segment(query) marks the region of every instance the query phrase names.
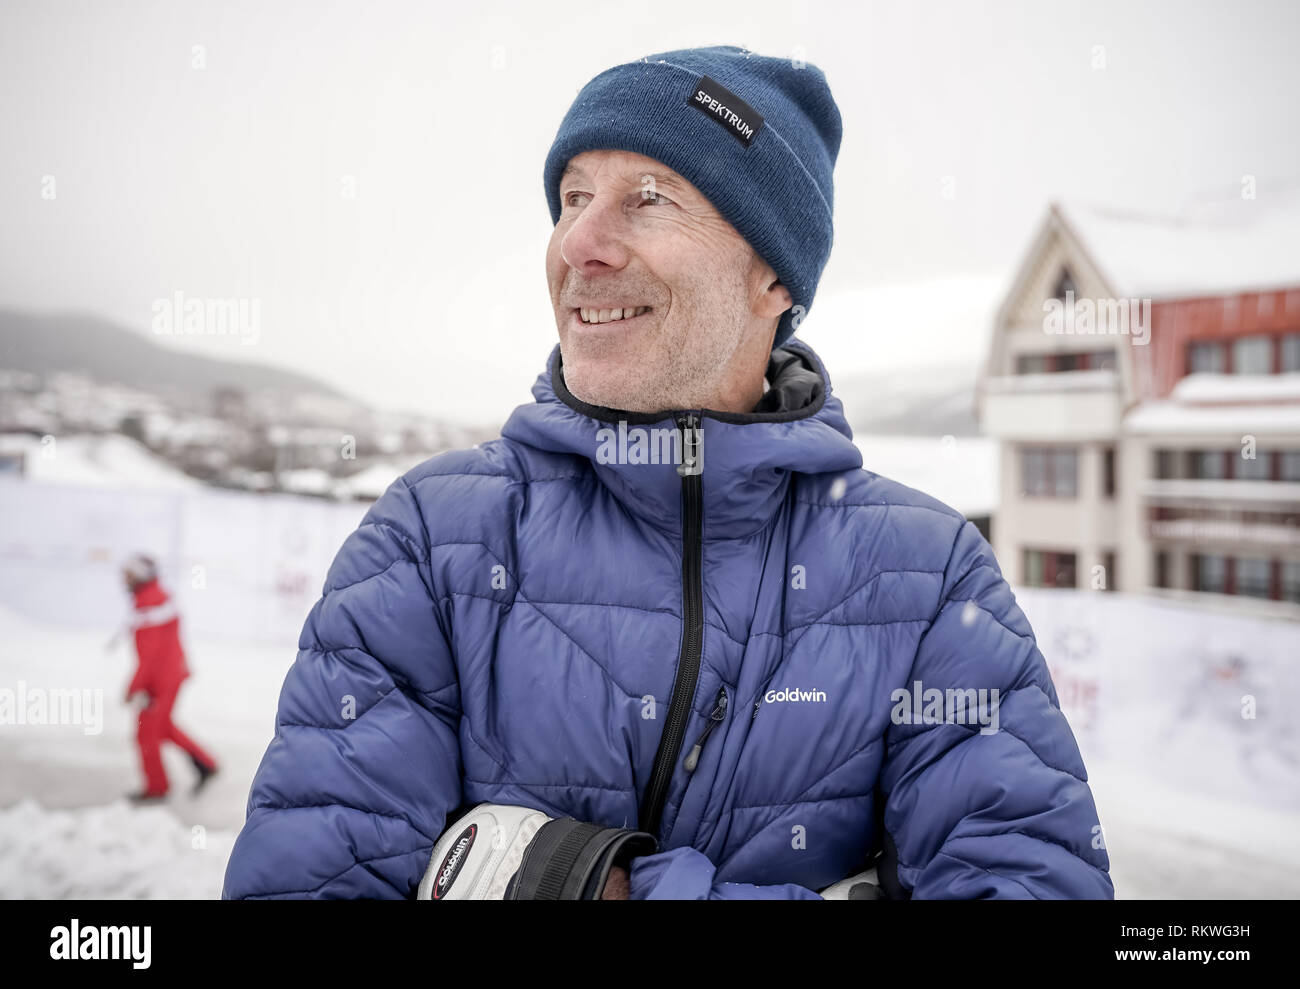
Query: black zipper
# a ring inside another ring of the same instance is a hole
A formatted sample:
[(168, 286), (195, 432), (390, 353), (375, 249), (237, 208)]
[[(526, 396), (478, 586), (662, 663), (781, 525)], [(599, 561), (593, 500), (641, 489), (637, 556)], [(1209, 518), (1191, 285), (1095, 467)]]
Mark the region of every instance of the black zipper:
[(725, 717), (728, 704), (728, 696), (724, 685), (719, 690), (715, 704), (703, 731), (690, 751), (683, 764), (687, 772), (693, 773), (697, 767), (702, 748), (715, 726), (719, 724)]
[(697, 684), (703, 640), (702, 573), (702, 486), (699, 460), (701, 433), (699, 417), (692, 412), (678, 418), (677, 423), (682, 435), (683, 464), (677, 467), (682, 479), (683, 509), (683, 636), (667, 720), (656, 755), (641, 814), (640, 829), (657, 837), (668, 789), (681, 747)]

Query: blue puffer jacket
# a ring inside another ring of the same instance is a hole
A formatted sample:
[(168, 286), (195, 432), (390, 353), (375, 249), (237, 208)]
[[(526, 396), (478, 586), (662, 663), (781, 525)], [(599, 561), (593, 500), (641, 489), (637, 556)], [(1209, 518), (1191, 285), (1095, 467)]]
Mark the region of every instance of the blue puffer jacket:
[[(632, 898), (806, 898), (877, 859), (883, 884), (895, 897), (1111, 898), (1109, 864), (1081, 756), (1030, 628), (981, 534), (958, 513), (923, 494), (866, 470), (821, 362), (807, 345), (794, 339), (772, 355), (768, 391), (754, 413), (624, 414), (583, 404), (564, 388), (558, 345), (533, 390), (536, 401), (515, 410), (496, 441), (434, 457), (395, 482), (345, 542), (306, 624), (281, 694), (275, 734), (252, 784), (247, 819), (228, 864), (224, 897), (412, 897), (443, 828), (478, 801), (531, 806), (555, 817), (647, 830), (660, 839), (660, 852), (633, 860)], [(982, 724), (922, 692), (997, 690)]]

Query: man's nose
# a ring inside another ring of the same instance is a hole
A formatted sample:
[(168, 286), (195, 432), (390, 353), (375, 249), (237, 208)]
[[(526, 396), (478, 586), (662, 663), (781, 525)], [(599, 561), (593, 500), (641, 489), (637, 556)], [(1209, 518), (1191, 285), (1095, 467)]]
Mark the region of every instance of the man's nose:
[(628, 258), (621, 201), (614, 195), (596, 195), (583, 209), (562, 239), (561, 254), (566, 263), (576, 271), (589, 272), (608, 267), (620, 269), (627, 264)]

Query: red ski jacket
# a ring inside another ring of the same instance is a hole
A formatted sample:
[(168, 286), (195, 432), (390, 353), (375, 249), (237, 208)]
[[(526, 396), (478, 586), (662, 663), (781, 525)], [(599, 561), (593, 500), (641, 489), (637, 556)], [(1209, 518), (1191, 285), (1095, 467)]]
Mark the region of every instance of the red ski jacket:
[(134, 613), (132, 622), (138, 659), (137, 670), (127, 691), (128, 695), (140, 690), (156, 695), (177, 687), (189, 674), (179, 636), (179, 617), (174, 603), (156, 579), (136, 587), (134, 594)]

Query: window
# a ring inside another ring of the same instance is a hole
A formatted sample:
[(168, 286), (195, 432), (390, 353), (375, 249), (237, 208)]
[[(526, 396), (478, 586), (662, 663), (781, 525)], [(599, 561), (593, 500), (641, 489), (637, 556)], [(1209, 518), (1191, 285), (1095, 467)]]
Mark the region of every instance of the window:
[(1044, 354), (1021, 354), (1016, 356), (1016, 374), (1032, 374), (1089, 370), (1114, 370), (1116, 366), (1116, 352), (1112, 349), (1094, 351)]
[(1226, 463), (1227, 458), (1222, 451), (1189, 451), (1189, 476), (1194, 479), (1223, 479), (1227, 477)]
[(1025, 554), (1024, 581), (1027, 586), (1039, 587), (1044, 586), (1044, 554), (1039, 551), (1026, 549)]
[(1271, 480), (1273, 453), (1266, 451), (1260, 451), (1256, 450), (1254, 459), (1239, 455), (1235, 463), (1235, 476), (1240, 479), (1255, 480)]
[(1278, 456), (1279, 462), (1279, 479), (1283, 481), (1300, 481), (1300, 450), (1288, 450), (1279, 452)]
[(1052, 470), (1053, 494), (1058, 497), (1075, 497), (1077, 493), (1077, 455), (1075, 450), (1070, 448), (1059, 448), (1052, 451)]
[(1077, 452), (1075, 448), (1022, 447), (1021, 452), (1021, 495), (1031, 497), (1077, 497)]
[(1239, 558), (1235, 561), (1236, 593), (1240, 595), (1266, 599), (1271, 597), (1271, 561), (1266, 558)]
[(1112, 591), (1117, 590), (1117, 572), (1116, 555), (1114, 551), (1106, 551), (1102, 556), (1105, 582), (1103, 590)]
[(1281, 366), (1279, 370), (1284, 373), (1300, 371), (1300, 333), (1292, 333), (1281, 336), (1280, 355)]
[(1076, 557), (1075, 553), (1066, 553), (1025, 549), (1025, 586), (1073, 588), (1077, 586)]
[(1272, 372), (1272, 340), (1269, 336), (1257, 335), (1256, 336), (1240, 337), (1233, 342), (1233, 374), (1265, 374)]
[(1155, 554), (1155, 586), (1161, 588), (1167, 588), (1171, 587), (1170, 578), (1170, 554), (1166, 551), (1160, 551)]
[[(1073, 588), (1077, 586), (1076, 571), (1076, 558), (1074, 553), (1057, 553), (1051, 555), (1055, 558), (1049, 561), (1054, 565), (1050, 573), (1052, 586), (1060, 587)], [(1045, 577), (1050, 575), (1045, 573)]]
[(1039, 448), (1028, 448), (1021, 451), (1021, 464), (1022, 476), (1021, 487), (1022, 495), (1034, 497), (1049, 495), (1049, 482), (1047, 470), (1047, 451)]
[(1188, 373), (1223, 373), (1226, 368), (1224, 346), (1218, 342), (1197, 342), (1189, 345), (1188, 352)]
[(1281, 565), (1281, 599), (1287, 601), (1300, 604), (1300, 560), (1284, 560)]
[(1067, 292), (1070, 293), (1072, 298), (1078, 298), (1078, 292), (1077, 287), (1068, 269), (1062, 268), (1054, 290), (1054, 298), (1065, 301)]
[(1155, 475), (1157, 479), (1163, 480), (1176, 479), (1180, 477), (1180, 472), (1178, 468), (1180, 451), (1166, 450), (1157, 450), (1155, 458)]
[(1115, 448), (1107, 446), (1102, 450), (1102, 464), (1103, 496), (1113, 498), (1115, 494)]
[(1207, 555), (1199, 554), (1193, 556), (1193, 569), (1194, 589), (1201, 592), (1227, 593), (1227, 558), (1220, 555)]

